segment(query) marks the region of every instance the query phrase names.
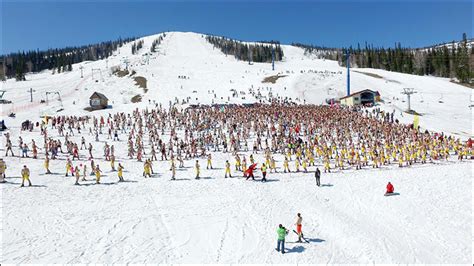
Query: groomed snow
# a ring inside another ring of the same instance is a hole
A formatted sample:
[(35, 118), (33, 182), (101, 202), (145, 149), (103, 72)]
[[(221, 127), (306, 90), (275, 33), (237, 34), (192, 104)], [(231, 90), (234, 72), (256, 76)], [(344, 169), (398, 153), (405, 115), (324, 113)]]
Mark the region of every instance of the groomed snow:
[[(392, 166), (379, 169), (349, 170), (322, 175), (322, 187), (316, 187), (313, 174), (269, 174), (269, 183), (251, 182), (240, 178), (224, 179), (224, 160), (234, 161), (230, 154), (213, 153), (215, 170), (202, 170), (203, 179), (194, 181), (193, 161), (186, 161), (184, 171), (177, 171), (178, 181), (170, 182), (169, 162), (154, 162), (155, 176), (149, 180), (142, 177), (142, 163), (126, 159), (126, 140), (115, 142), (117, 162), (124, 163), (126, 183), (117, 183), (116, 173), (109, 172), (109, 164), (101, 159), (97, 160), (104, 172), (103, 184), (97, 186), (92, 180), (75, 187), (73, 177), (64, 177), (65, 155), (50, 164), (53, 175), (44, 175), (43, 159), (38, 160), (6, 157), (8, 183), (0, 184), (2, 196), (2, 263), (294, 263), (470, 263), (472, 258), (472, 162), (445, 161), (403, 168)], [(108, 60), (76, 64), (72, 72), (52, 75), (49, 71), (28, 75), (26, 82), (7, 81), (1, 85), (7, 90), (5, 98), (13, 101), (14, 105), (3, 105), (0, 111), (10, 129), (14, 146), (20, 134), (19, 125), (26, 118), (38, 122), (40, 114), (54, 114), (62, 106), (54, 97), (48, 105), (39, 103), (47, 91), (60, 91), (64, 110), (57, 115), (83, 115), (92, 114), (83, 110), (88, 104), (90, 94), (95, 91), (103, 92), (110, 100), (113, 108), (92, 113), (98, 115), (149, 107), (148, 99), (168, 106), (169, 101), (191, 97), (190, 103), (240, 103), (256, 101), (249, 93), (249, 88), (259, 89), (264, 96), (271, 90), (274, 95), (319, 104), (329, 97), (344, 95), (346, 71), (333, 61), (307, 58), (299, 47), (283, 46), (285, 57), (283, 62), (277, 62), (275, 71), (267, 64), (241, 62), (214, 49), (200, 34), (173, 32), (167, 34), (157, 53), (152, 55), (148, 65), (144, 59), (151, 43), (158, 35), (144, 37), (145, 45), (138, 55), (130, 55), (130, 43)], [(420, 117), (420, 127), (451, 134), (464, 140), (472, 136), (471, 90), (441, 78), (416, 76), (371, 69), (354, 69), (351, 73), (352, 91), (368, 88), (380, 91), (384, 102), (380, 107), (389, 111), (396, 110), (396, 118), (405, 123), (411, 123), (414, 117), (400, 112), (407, 105), (401, 92), (404, 87), (413, 87), (419, 92), (412, 97), (412, 107), (424, 116)], [(279, 223), (293, 229), (297, 212), (303, 215), (303, 231), (310, 243), (295, 243), (296, 235), (290, 232), (286, 245), (288, 253), (284, 255), (276, 253), (276, 229)], [(123, 56), (128, 57), (132, 69), (148, 80), (148, 92), (144, 93), (131, 78), (110, 75), (106, 66), (123, 66)], [(33, 188), (19, 188), (21, 167), (25, 163), (31, 168)], [(382, 197), (388, 180), (394, 184), (398, 196)], [(37, 128), (33, 133), (20, 132), (27, 143), (33, 138), (42, 143), (40, 134)], [(261, 82), (264, 78), (279, 73), (287, 76), (273, 84)], [(245, 99), (231, 97), (230, 89), (246, 92)], [(129, 98), (142, 93), (143, 103), (131, 104)], [(28, 88), (35, 88), (34, 103), (29, 103)], [(91, 68), (102, 68), (102, 80), (96, 72), (92, 80)], [(102, 143), (96, 143), (94, 154), (101, 154)], [(375, 78), (359, 72), (375, 73), (383, 78)], [(80, 78), (79, 66), (84, 66), (84, 79)], [(277, 165), (281, 166), (282, 156), (276, 156)], [(16, 118), (5, 117), (12, 111), (16, 113)], [(1, 155), (6, 151), (2, 136)], [(80, 137), (76, 135), (73, 140), (80, 143)], [(52, 136), (56, 138), (57, 131), (51, 130)], [(87, 142), (94, 140), (86, 133)], [(261, 154), (256, 157), (257, 162), (262, 161)], [(190, 78), (180, 80), (179, 74)], [(206, 165), (202, 158), (201, 167)]]

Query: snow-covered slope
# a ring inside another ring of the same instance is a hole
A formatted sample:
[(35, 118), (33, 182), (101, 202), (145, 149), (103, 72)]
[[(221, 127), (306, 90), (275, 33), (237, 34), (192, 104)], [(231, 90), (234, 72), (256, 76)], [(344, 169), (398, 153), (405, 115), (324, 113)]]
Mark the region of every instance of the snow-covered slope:
[[(9, 183), (1, 184), (2, 206), (1, 263), (8, 263), (256, 263), (471, 263), (472, 246), (472, 162), (443, 161), (399, 169), (396, 165), (373, 169), (335, 171), (322, 177), (322, 187), (315, 188), (313, 173), (269, 174), (269, 183), (245, 182), (241, 178), (223, 179), (224, 160), (234, 160), (229, 153), (212, 153), (217, 170), (202, 170), (203, 179), (193, 180), (193, 161), (186, 161), (184, 170), (177, 172), (177, 182), (169, 182), (169, 162), (154, 161), (155, 177), (148, 179), (142, 178), (143, 164), (127, 158), (126, 139), (115, 143), (117, 161), (125, 165), (125, 179), (129, 182), (117, 183), (115, 173), (109, 172), (108, 161), (95, 159), (105, 171), (101, 186), (90, 180), (74, 187), (72, 178), (63, 177), (65, 155), (51, 163), (52, 175), (44, 175), (43, 160), (7, 157)], [(15, 103), (1, 106), (1, 116), (10, 128), (14, 145), (20, 134), (19, 125), (25, 119), (39, 120), (40, 114), (101, 115), (117, 112), (129, 112), (136, 108), (153, 108), (155, 102), (168, 106), (169, 102), (189, 100), (186, 104), (243, 103), (268, 100), (270, 92), (273, 97), (290, 98), (295, 102), (321, 104), (328, 98), (344, 96), (346, 88), (346, 70), (333, 61), (308, 58), (300, 48), (283, 45), (284, 61), (275, 63), (275, 72), (271, 68), (271, 64), (242, 62), (213, 48), (200, 33), (168, 32), (157, 52), (147, 56), (152, 43), (159, 35), (144, 37), (144, 47), (135, 55), (131, 54), (131, 43), (121, 48), (110, 59), (73, 65), (73, 72), (52, 75), (50, 71), (27, 75), (25, 82), (8, 81), (2, 84), (6, 98)], [(441, 78), (416, 76), (373, 69), (352, 69), (351, 86), (353, 91), (369, 88), (379, 91), (384, 101), (379, 107), (390, 111), (397, 110), (395, 116), (404, 123), (411, 123), (414, 117), (401, 112), (407, 106), (401, 91), (407, 87), (415, 88), (418, 93), (412, 96), (412, 108), (424, 115), (420, 119), (420, 127), (444, 132), (466, 139), (472, 136), (472, 90)], [(291, 228), (297, 212), (303, 213), (303, 230), (310, 244), (299, 244), (293, 232), (288, 236), (285, 256), (276, 252), (276, 228), (280, 222)], [(113, 108), (90, 113), (83, 110), (89, 103), (89, 97), (94, 91), (103, 92), (109, 99)], [(29, 164), (35, 188), (18, 189), (22, 164)], [(133, 76), (119, 77), (110, 71), (115, 67), (125, 68), (125, 61), (129, 61), (129, 69), (136, 72)], [(392, 181), (400, 195), (393, 197), (382, 197), (387, 181)], [(20, 133), (28, 143), (31, 138), (42, 144), (43, 135), (36, 131)], [(147, 92), (135, 85), (135, 76), (147, 78)], [(263, 78), (283, 74), (275, 83), (262, 83)], [(48, 104), (39, 101), (46, 98), (46, 92), (60, 92), (63, 106), (55, 94), (48, 94)], [(131, 103), (131, 98), (138, 94), (143, 96), (142, 103)], [(28, 91), (31, 87), (35, 90), (32, 103)], [(60, 138), (55, 130), (50, 130), (51, 137)], [(280, 165), (284, 157), (279, 155), (274, 157)], [(263, 161), (263, 154), (257, 154), (256, 161)], [(94, 137), (84, 133), (87, 143)], [(16, 118), (5, 117), (12, 112), (16, 113)], [(96, 145), (96, 152), (100, 154), (101, 143)], [(71, 136), (78, 143), (81, 136)], [(3, 137), (0, 152), (4, 152)]]
[[(204, 35), (195, 33), (169, 32), (158, 47), (158, 52), (148, 56), (151, 44), (160, 34), (144, 37), (144, 47), (135, 55), (131, 54), (131, 43), (124, 46), (107, 60), (80, 63), (73, 66), (73, 72), (51, 75), (50, 71), (27, 75), (27, 82), (17, 82), (9, 80), (1, 86), (7, 90), (5, 97), (15, 103), (11, 105), (3, 105), (1, 115), (5, 116), (12, 111), (20, 115), (23, 111), (35, 118), (29, 111), (32, 107), (39, 112), (55, 113), (60, 103), (54, 100), (48, 105), (38, 103), (42, 99), (46, 100), (45, 92), (60, 91), (65, 114), (75, 113), (88, 105), (88, 97), (95, 91), (103, 92), (110, 99), (114, 110), (125, 110), (134, 108), (130, 102), (133, 95), (142, 94), (144, 103), (150, 100), (167, 105), (172, 101), (189, 98), (189, 104), (197, 104), (254, 102), (259, 100), (249, 94), (249, 89), (266, 97), (272, 92), (273, 97), (290, 98), (295, 101), (318, 104), (324, 103), (326, 98), (345, 96), (346, 90), (346, 69), (340, 66), (334, 61), (310, 58), (306, 57), (302, 49), (292, 46), (282, 45), (284, 52), (284, 60), (275, 64), (275, 72), (271, 68), (271, 64), (261, 63), (249, 64), (224, 54), (205, 40)], [(421, 127), (445, 132), (464, 137), (472, 136), (471, 121), (472, 90), (451, 82), (444, 78), (418, 76), (373, 69), (351, 69), (351, 91), (356, 91), (368, 88), (379, 91), (385, 103), (380, 106), (390, 111), (406, 109), (406, 97), (400, 93), (407, 87), (414, 88), (417, 92), (412, 98), (412, 108), (423, 115), (420, 119)], [(112, 67), (126, 68), (125, 59), (130, 62), (130, 70), (147, 79), (148, 93), (136, 86), (133, 77), (118, 77), (110, 73)], [(275, 84), (262, 82), (264, 78), (278, 74), (287, 76), (278, 79)], [(398, 118), (406, 123), (414, 120), (412, 116), (398, 112)], [(30, 94), (26, 91), (34, 88), (34, 102), (30, 104)], [(232, 98), (233, 90), (244, 93)], [(85, 78), (80, 78), (82, 66)]]

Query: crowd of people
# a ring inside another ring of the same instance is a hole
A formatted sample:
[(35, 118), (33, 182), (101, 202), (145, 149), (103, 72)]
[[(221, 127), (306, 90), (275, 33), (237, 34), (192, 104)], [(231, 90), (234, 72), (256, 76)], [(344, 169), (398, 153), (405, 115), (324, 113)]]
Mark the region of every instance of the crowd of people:
[[(311, 167), (315, 170), (319, 186), (320, 168), (326, 173), (348, 169), (377, 168), (392, 165), (402, 167), (455, 158), (463, 160), (474, 157), (471, 141), (465, 142), (458, 138), (435, 132), (423, 131), (411, 125), (401, 124), (394, 118), (394, 114), (377, 109), (351, 108), (336, 106), (299, 105), (282, 103), (224, 107), (202, 106), (183, 109), (172, 106), (166, 109), (159, 105), (140, 110), (136, 109), (129, 113), (122, 112), (103, 116), (64, 116), (48, 117), (36, 123), (43, 140), (42, 147), (34, 139), (27, 144), (21, 131), (18, 137), (18, 146), (21, 157), (44, 161), (44, 174), (51, 174), (50, 164), (60, 156), (65, 158), (65, 175), (73, 175), (77, 184), (86, 180), (89, 172), (99, 184), (102, 171), (96, 160), (106, 161), (112, 171), (116, 171), (118, 181), (123, 181), (124, 164), (128, 161), (143, 162), (143, 176), (147, 178), (154, 174), (153, 161), (169, 161), (170, 179), (175, 180), (176, 168), (184, 168), (185, 161), (194, 161), (195, 179), (201, 178), (200, 160), (206, 159), (206, 169), (213, 169), (212, 153), (222, 152), (231, 155), (233, 161), (225, 160), (222, 177), (243, 176), (254, 179), (253, 171), (259, 169), (265, 182), (269, 173), (309, 172)], [(10, 134), (5, 133), (5, 156), (15, 156), (14, 147)], [(26, 161), (22, 173), (23, 179), (29, 181), (30, 174), (27, 165), (30, 161)], [(264, 161), (256, 162), (255, 154), (262, 156)], [(126, 155), (116, 159), (117, 150)], [(0, 168), (5, 175), (5, 161)], [(86, 134), (91, 141), (86, 141)], [(100, 147), (103, 153), (97, 152)], [(169, 169), (158, 169), (165, 172)], [(121, 162), (116, 166), (117, 159)]]

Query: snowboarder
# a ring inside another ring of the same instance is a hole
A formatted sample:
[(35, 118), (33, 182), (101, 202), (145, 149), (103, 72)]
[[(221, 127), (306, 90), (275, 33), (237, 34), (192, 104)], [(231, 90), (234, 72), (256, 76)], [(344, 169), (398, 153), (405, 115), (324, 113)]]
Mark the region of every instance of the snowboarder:
[(316, 183), (319, 188), (320, 185), (320, 177), (321, 173), (319, 169), (320, 168), (316, 168), (315, 175)]
[(284, 248), (285, 238), (288, 233), (288, 230), (281, 224), (279, 224), (279, 226), (277, 230), (278, 239), (277, 242), (277, 249), (276, 247), (277, 252), (280, 252), (280, 249), (283, 255), (285, 252)]

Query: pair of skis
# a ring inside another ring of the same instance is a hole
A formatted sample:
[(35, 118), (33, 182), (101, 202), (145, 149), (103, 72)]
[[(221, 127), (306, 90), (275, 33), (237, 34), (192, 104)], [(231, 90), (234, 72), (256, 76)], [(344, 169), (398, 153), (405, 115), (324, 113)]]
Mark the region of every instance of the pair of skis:
[[(310, 243), (306, 238), (305, 239), (303, 233), (301, 233), (301, 237), (306, 243)], [(299, 234), (295, 231), (297, 230), (293, 230), (293, 232), (297, 235)]]

